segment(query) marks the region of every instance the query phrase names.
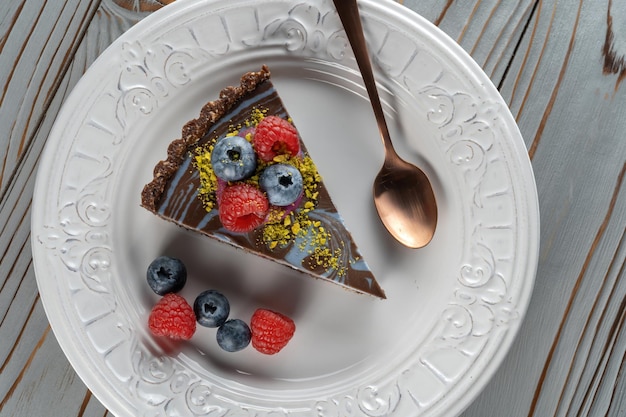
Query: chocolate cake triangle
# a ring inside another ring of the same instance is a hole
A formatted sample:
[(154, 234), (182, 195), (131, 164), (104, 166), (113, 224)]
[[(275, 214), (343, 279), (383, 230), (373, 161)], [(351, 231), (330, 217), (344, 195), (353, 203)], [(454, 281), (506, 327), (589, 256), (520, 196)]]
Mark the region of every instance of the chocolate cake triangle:
[(143, 207), (162, 218), (225, 243), (282, 264), (308, 275), (335, 283), (351, 290), (381, 298), (385, 295), (364, 259), (331, 199), (319, 173), (270, 79), (270, 70), (264, 65), (260, 71), (246, 73), (241, 78), (240, 85), (223, 89), (217, 99), (204, 105), (198, 118), (187, 122), (182, 129), (182, 138), (170, 142), (166, 158), (156, 164), (153, 179), (144, 187), (141, 197)]

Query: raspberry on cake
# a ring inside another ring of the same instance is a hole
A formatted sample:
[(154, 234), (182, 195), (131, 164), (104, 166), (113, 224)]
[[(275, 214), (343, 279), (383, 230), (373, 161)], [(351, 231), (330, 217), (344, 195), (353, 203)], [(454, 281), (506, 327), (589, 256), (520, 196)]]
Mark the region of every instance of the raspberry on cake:
[(266, 162), (272, 161), (277, 156), (283, 154), (287, 154), (291, 156), (297, 156), (300, 150), (298, 133), (294, 126), (287, 121), (277, 116), (272, 115), (264, 118), (257, 126), (254, 137), (254, 146), (260, 158)]
[(313, 277), (329, 281), (357, 292), (385, 298), (384, 292), (369, 268), (331, 199), (312, 159), (270, 79), (269, 69), (264, 65), (260, 71), (243, 74), (239, 86), (223, 88), (218, 99), (207, 103), (201, 110), (199, 117), (186, 123), (182, 130), (182, 138), (172, 141), (167, 151), (167, 158), (155, 166), (153, 179), (142, 190), (142, 206), (162, 218), (235, 247), (271, 260)]
[(225, 187), (219, 199), (219, 217), (222, 224), (227, 230), (234, 232), (250, 232), (263, 224), (269, 209), (269, 204), (267, 198), (260, 189), (249, 184), (244, 183), (227, 186)]

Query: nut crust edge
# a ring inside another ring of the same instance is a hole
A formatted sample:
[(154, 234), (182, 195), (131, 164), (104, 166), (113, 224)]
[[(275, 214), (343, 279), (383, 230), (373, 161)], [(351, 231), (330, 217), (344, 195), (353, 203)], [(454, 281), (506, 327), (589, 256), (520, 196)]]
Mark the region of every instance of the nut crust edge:
[(173, 140), (169, 145), (167, 151), (167, 158), (158, 162), (155, 166), (153, 172), (153, 179), (145, 185), (141, 193), (141, 206), (152, 212), (156, 212), (166, 186), (168, 182), (177, 171), (184, 159), (188, 149), (199, 141), (220, 118), (224, 116), (243, 96), (252, 91), (260, 84), (270, 78), (270, 70), (264, 64), (259, 72), (248, 72), (242, 75), (239, 86), (229, 86), (220, 91), (219, 99), (206, 103), (202, 108), (198, 118), (189, 121), (182, 127), (181, 138)]

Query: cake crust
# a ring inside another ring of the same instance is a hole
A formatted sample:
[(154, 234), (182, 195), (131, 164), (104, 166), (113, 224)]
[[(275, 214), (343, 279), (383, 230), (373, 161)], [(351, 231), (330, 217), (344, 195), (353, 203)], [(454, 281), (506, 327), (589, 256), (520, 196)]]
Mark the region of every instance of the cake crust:
[(260, 71), (246, 73), (241, 77), (239, 86), (229, 86), (220, 91), (219, 99), (206, 103), (201, 109), (199, 117), (188, 122), (183, 126), (181, 138), (173, 140), (167, 148), (167, 158), (158, 162), (154, 168), (152, 181), (145, 185), (141, 194), (141, 206), (156, 213), (158, 205), (168, 182), (176, 172), (183, 161), (187, 151), (191, 146), (195, 145), (214, 124), (223, 117), (232, 106), (260, 84), (270, 78), (271, 73), (267, 66), (263, 65)]

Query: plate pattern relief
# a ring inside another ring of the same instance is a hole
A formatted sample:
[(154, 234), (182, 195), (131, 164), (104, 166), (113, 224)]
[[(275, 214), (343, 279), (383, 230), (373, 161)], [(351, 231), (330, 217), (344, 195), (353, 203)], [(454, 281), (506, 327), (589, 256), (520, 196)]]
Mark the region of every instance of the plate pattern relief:
[(396, 81), (408, 95), (429, 109), (423, 117), (439, 136), (433, 138), (448, 164), (440, 169), (452, 171), (458, 193), (463, 196), (464, 221), (462, 262), (458, 267), (454, 291), (437, 325), (399, 370), (385, 379), (368, 381), (351, 390), (267, 412), (267, 405), (228, 391), (190, 370), (175, 358), (155, 356), (122, 307), (113, 273), (116, 269), (113, 243), (111, 202), (128, 146), (125, 141), (132, 130), (147, 124), (155, 109), (166, 106), (173, 92), (191, 85), (200, 72), (223, 59), (253, 49), (265, 49), (269, 55), (291, 55), (320, 59), (354, 68), (353, 58), (331, 2), (320, 0), (301, 2), (279, 0), (263, 1), (218, 1), (220, 7), (203, 8), (203, 2), (172, 4), (170, 16), (154, 14), (153, 24), (119, 39), (98, 63), (108, 69), (97, 81), (95, 99), (82, 102), (78, 114), (85, 116), (71, 121), (63, 133), (70, 148), (50, 149), (48, 157), (64, 162), (61, 174), (42, 180), (56, 195), (45, 204), (42, 228), (34, 231), (37, 259), (53, 275), (67, 277), (67, 287), (58, 290), (68, 324), (76, 334), (87, 334), (81, 349), (107, 381), (114, 378), (117, 393), (142, 416), (281, 416), (358, 417), (432, 415), (444, 399), (463, 395), (484, 365), (483, 356), (493, 355), (512, 324), (520, 321), (529, 292), (528, 283), (521, 283), (520, 257), (527, 257), (526, 236), (517, 213), (524, 210), (512, 171), (517, 167), (505, 142), (511, 135), (508, 110), (498, 97), (470, 77), (459, 76), (455, 62), (437, 40), (430, 39), (434, 29), (412, 31), (405, 21), (382, 23), (379, 6), (363, 1), (363, 12), (378, 68)]

